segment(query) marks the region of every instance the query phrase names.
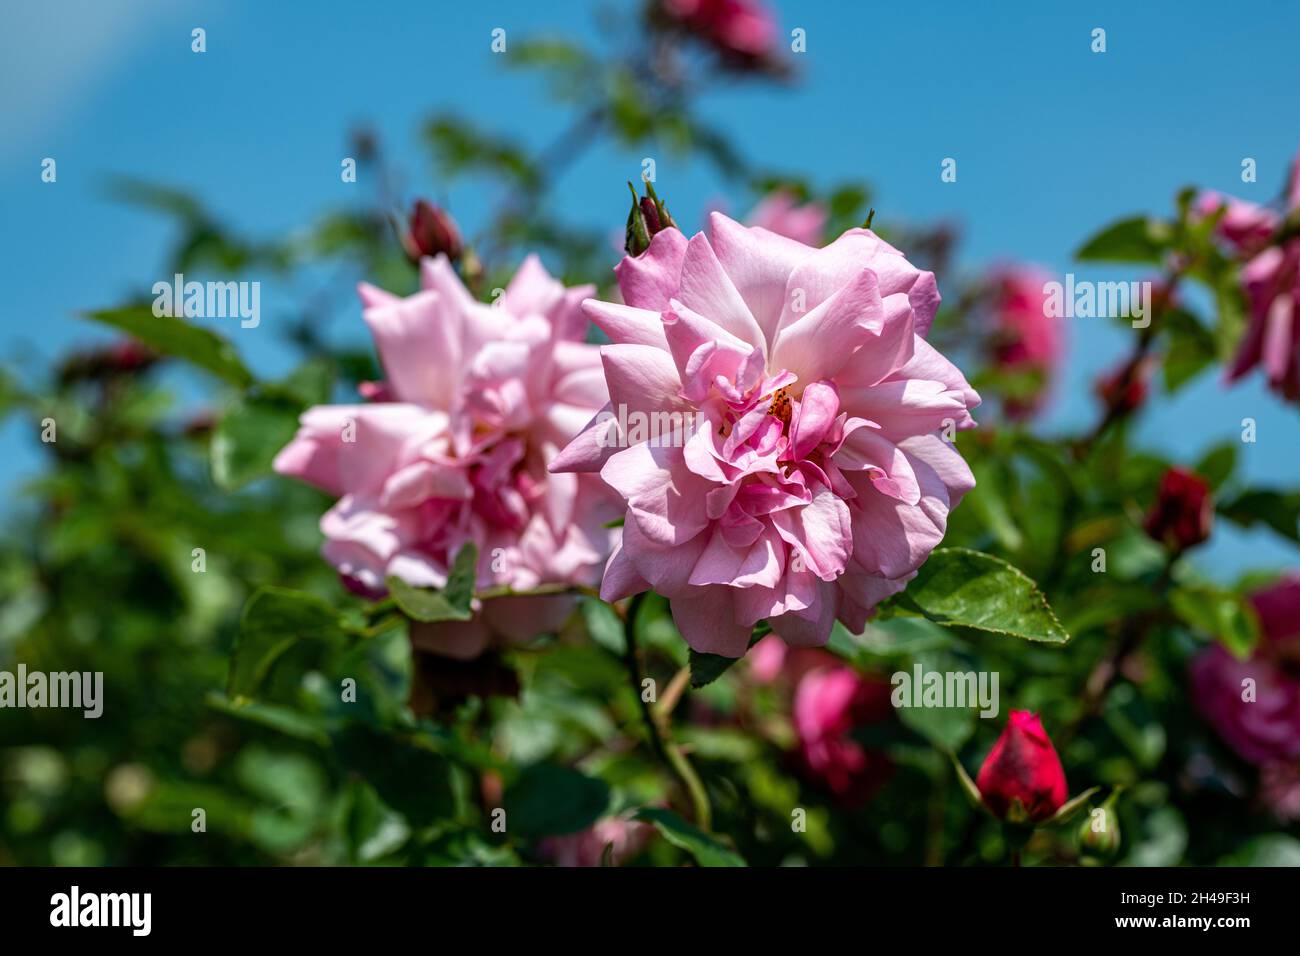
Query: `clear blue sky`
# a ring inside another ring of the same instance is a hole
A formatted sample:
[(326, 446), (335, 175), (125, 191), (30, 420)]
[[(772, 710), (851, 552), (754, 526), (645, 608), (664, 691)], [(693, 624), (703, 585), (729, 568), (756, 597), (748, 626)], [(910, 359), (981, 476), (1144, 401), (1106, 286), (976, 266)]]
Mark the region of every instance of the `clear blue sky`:
[[(503, 26), (511, 37), (548, 33), (596, 38), (593, 4), (572, 2), (205, 3), (179, 0), (8, 0), (0, 14), (0, 250), (6, 280), (0, 338), (11, 360), (50, 356), (101, 334), (71, 313), (109, 304), (160, 279), (173, 231), (164, 221), (104, 198), (106, 176), (122, 173), (192, 189), (228, 224), (262, 236), (283, 235), (353, 197), (337, 175), (348, 131), (363, 120), (380, 131), (401, 171), (406, 194), (426, 193), (446, 202), (472, 231), (495, 199), (470, 182), (437, 183), (417, 132), (430, 112), (450, 107), (533, 144), (548, 141), (566, 119), (527, 75), (507, 69), (489, 52), (490, 30)], [(1063, 274), (1080, 240), (1114, 217), (1143, 210), (1166, 212), (1178, 187), (1194, 182), (1264, 201), (1274, 194), (1300, 141), (1299, 6), (1279, 0), (1237, 6), (1205, 2), (1090, 2), (1087, 12), (1039, 2), (983, 4), (790, 2), (775, 3), (784, 32), (803, 26), (809, 42), (796, 88), (737, 87), (708, 100), (704, 110), (768, 166), (807, 172), (820, 183), (861, 176), (872, 182), (880, 216), (897, 221), (952, 220), (964, 229), (960, 264), (970, 272), (996, 260), (1028, 260)], [(1238, 433), (1243, 416), (1258, 419), (1259, 442), (1242, 448), (1245, 473), (1253, 483), (1300, 485), (1300, 412), (1280, 405), (1254, 380), (1225, 392), (1212, 372), (1147, 417), (1141, 439), (1185, 460)], [(1095, 417), (1090, 381), (1126, 351), (1125, 334), (1101, 320), (1078, 319), (1071, 328), (1071, 358), (1048, 422), (1055, 430), (1077, 427)], [(640, 155), (597, 150), (568, 172), (556, 187), (594, 224), (619, 225), (626, 210), (621, 183), (636, 173)], [(1297, 565), (1300, 557), (1264, 532), (1248, 535), (1225, 529), (1200, 559), (1205, 570), (1226, 578), (1247, 567)], [(264, 281), (260, 328), (224, 328), (257, 371), (277, 373), (289, 359), (277, 336), (276, 309), (287, 293)], [(660, 157), (657, 172), (679, 214), (729, 196), (727, 183), (701, 161), (679, 168)], [(0, 483), (14, 488), (40, 461), (26, 425), (0, 428)], [(1245, 155), (1259, 161), (1259, 183), (1241, 185), (1238, 166)], [(40, 183), (40, 162), (46, 155), (58, 160), (58, 184)], [(1089, 49), (1092, 28), (1106, 28), (1108, 51), (1098, 56)], [(190, 29), (206, 28), (208, 53), (190, 52)], [(957, 157), (958, 182), (941, 183), (938, 164)], [(604, 7), (632, 17), (640, 5), (623, 1)], [(1107, 269), (1106, 278), (1141, 277)]]

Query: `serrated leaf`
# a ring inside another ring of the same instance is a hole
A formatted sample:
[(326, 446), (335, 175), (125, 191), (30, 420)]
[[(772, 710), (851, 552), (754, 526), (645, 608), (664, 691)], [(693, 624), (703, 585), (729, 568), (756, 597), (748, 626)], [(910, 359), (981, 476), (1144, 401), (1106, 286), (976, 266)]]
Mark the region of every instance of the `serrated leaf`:
[(633, 819), (651, 823), (669, 843), (689, 853), (701, 867), (746, 867), (746, 862), (741, 856), (711, 836), (697, 829), (671, 810), (650, 807), (639, 810)]
[(1012, 565), (994, 556), (967, 549), (945, 548), (934, 551), (904, 592), (903, 600), (921, 612), (930, 620), (947, 627), (961, 627), (1039, 642), (1063, 645), (1071, 640), (1035, 583)]
[(141, 305), (82, 313), (86, 318), (124, 331), (160, 352), (182, 359), (239, 387), (249, 387), (255, 380), (232, 345), (218, 334), (175, 317), (154, 315), (151, 305)]
[(466, 621), (472, 617), (471, 605), (476, 577), (478, 554), (477, 546), (470, 541), (461, 547), (453, 562), (446, 585), (440, 590), (415, 587), (394, 576), (390, 576), (386, 583), (395, 602), (402, 611), (414, 620), (429, 623), (448, 620)]

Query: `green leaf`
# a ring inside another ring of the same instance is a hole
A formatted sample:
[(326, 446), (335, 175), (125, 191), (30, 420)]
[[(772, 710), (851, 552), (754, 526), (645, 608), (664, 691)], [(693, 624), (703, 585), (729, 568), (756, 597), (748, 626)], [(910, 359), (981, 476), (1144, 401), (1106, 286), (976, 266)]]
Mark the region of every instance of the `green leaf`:
[(904, 592), (903, 602), (914, 607), (932, 621), (947, 627), (956, 627), (1011, 636), (1032, 641), (1063, 645), (1070, 639), (1035, 583), (1012, 565), (994, 556), (967, 549), (946, 548), (935, 550)]
[(506, 825), (509, 832), (531, 837), (569, 834), (583, 830), (595, 822), (608, 808), (610, 796), (609, 786), (601, 779), (588, 776), (570, 768), (547, 763), (538, 763), (527, 767), (507, 789), (505, 795)]
[(1180, 309), (1169, 309), (1162, 318), (1170, 344), (1163, 363), (1164, 382), (1166, 391), (1172, 393), (1194, 378), (1213, 363), (1218, 356), (1218, 347), (1214, 334), (1204, 328), (1192, 314)]
[(465, 621), (472, 617), (471, 603), (474, 589), (478, 556), (477, 545), (467, 541), (456, 555), (445, 587), (440, 590), (413, 587), (395, 576), (387, 578), (387, 585), (395, 602), (402, 611), (414, 620), (428, 623), (449, 620)]
[(1238, 867), (1300, 867), (1300, 840), (1284, 833), (1274, 833), (1260, 836), (1245, 842), (1230, 854), (1220, 859), (1216, 865)]
[(595, 643), (621, 657), (626, 652), (626, 640), (623, 621), (609, 604), (593, 598), (584, 598), (580, 603), (581, 613), (588, 633)]
[(212, 474), (217, 485), (226, 490), (234, 490), (254, 480), (271, 474), (273, 457), (296, 435), (301, 404), (280, 394), (253, 391), (233, 403), (223, 415), (214, 432), (211, 444)]
[(212, 331), (192, 325), (181, 319), (168, 316), (155, 316), (150, 305), (138, 305), (84, 313), (84, 317), (121, 330), (161, 352), (187, 361), (239, 387), (249, 387), (255, 380), (230, 343)]
[(956, 751), (974, 734), (976, 723), (976, 711), (970, 708), (910, 706), (896, 708), (897, 715), (903, 724), (943, 751)]
[(322, 599), (307, 593), (269, 586), (259, 589), (247, 602), (241, 620), (240, 631), (232, 652), (227, 688), (227, 695), (234, 700), (256, 696), (268, 680), (273, 670), (289, 652), (302, 642), (317, 644), (321, 650), (341, 647), (345, 640), (345, 633), (336, 612)]
[(1254, 612), (1242, 598), (1230, 592), (1207, 586), (1178, 586), (1170, 594), (1170, 602), (1176, 614), (1192, 629), (1221, 643), (1240, 659), (1248, 657), (1259, 640), (1259, 627)]
[(1287, 492), (1270, 489), (1252, 489), (1244, 492), (1233, 499), (1220, 502), (1217, 509), (1224, 517), (1244, 527), (1250, 527), (1258, 523), (1263, 523), (1291, 541), (1300, 541), (1300, 492)]
[(651, 823), (669, 843), (691, 854), (701, 867), (743, 867), (747, 865), (741, 856), (712, 837), (689, 824), (673, 811), (649, 806), (638, 811), (633, 819)]
[(1195, 473), (1205, 479), (1212, 489), (1217, 490), (1232, 476), (1237, 460), (1237, 443), (1229, 441), (1215, 446), (1205, 453), (1192, 469)]
[(1143, 216), (1137, 216), (1112, 223), (1090, 238), (1075, 254), (1076, 259), (1111, 261), (1152, 264), (1159, 264), (1172, 239), (1172, 229), (1168, 223)]
[[(689, 652), (690, 682), (692, 688), (699, 689), (715, 681), (741, 658), (732, 658), (721, 655), (699, 652), (692, 648)], [(749, 646), (751, 647), (771, 630), (761, 623), (751, 635)]]
[(456, 794), (451, 764), (423, 738), (378, 730), (359, 723), (350, 723), (335, 734), (333, 740), (335, 751), (342, 763), (368, 781), (387, 805), (415, 823), (424, 824), (450, 816), (456, 807)]
[(697, 689), (706, 686), (716, 680), (740, 659), (731, 658), (720, 655), (699, 652), (691, 648), (689, 653), (690, 683), (692, 687)]

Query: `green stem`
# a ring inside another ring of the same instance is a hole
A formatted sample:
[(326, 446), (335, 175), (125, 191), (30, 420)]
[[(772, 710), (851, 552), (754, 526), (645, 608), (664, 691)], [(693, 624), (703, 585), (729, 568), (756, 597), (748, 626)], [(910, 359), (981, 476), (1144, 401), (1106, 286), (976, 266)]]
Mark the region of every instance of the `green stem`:
[(642, 670), (636, 638), (636, 621), (641, 606), (648, 592), (642, 592), (631, 599), (624, 620), (625, 643), (624, 660), (633, 692), (639, 704), (652, 748), (656, 754), (676, 775), (686, 792), (693, 806), (695, 823), (703, 830), (710, 831), (712, 826), (711, 808), (706, 789), (687, 757), (670, 738), (666, 720), (661, 724), (643, 693), (641, 683)]

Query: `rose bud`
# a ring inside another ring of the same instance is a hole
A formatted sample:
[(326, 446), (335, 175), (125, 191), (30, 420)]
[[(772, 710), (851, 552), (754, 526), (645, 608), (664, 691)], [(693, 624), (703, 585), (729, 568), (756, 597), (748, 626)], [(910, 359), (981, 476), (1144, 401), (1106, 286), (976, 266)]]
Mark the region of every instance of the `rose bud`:
[(1037, 715), (1031, 712), (1011, 710), (1007, 724), (978, 773), (976, 785), (985, 804), (997, 817), (1015, 823), (1040, 822), (1052, 816), (1066, 802), (1068, 791), (1065, 775), (1059, 758)]
[(1085, 856), (1107, 860), (1115, 856), (1119, 848), (1121, 839), (1118, 817), (1114, 810), (1115, 795), (1113, 793), (1102, 805), (1089, 811), (1086, 815), (1078, 831), (1081, 851)]
[(1165, 544), (1176, 554), (1205, 540), (1209, 536), (1213, 518), (1213, 502), (1208, 484), (1196, 474), (1181, 468), (1171, 467), (1162, 477), (1155, 501), (1144, 522), (1144, 529), (1152, 538)]
[(425, 256), (433, 257), (441, 253), (454, 262), (460, 258), (463, 248), (459, 230), (454, 220), (446, 211), (420, 198), (415, 203), (408, 221), (408, 229), (404, 242), (408, 256), (416, 261)]
[(724, 60), (739, 66), (759, 66), (769, 61), (775, 49), (778, 33), (775, 19), (765, 6), (755, 0), (661, 0), (658, 10), (652, 9), (652, 22), (665, 22), (695, 36), (715, 49)]
[(1125, 417), (1138, 410), (1145, 402), (1149, 394), (1149, 377), (1152, 363), (1144, 361), (1136, 364), (1126, 362), (1098, 379), (1095, 386), (1096, 393), (1102, 400), (1109, 414), (1119, 417)]
[(627, 219), (625, 238), (625, 250), (629, 256), (636, 257), (647, 251), (654, 236), (665, 229), (678, 229), (677, 225), (668, 212), (664, 203), (657, 197), (652, 183), (645, 181), (647, 196), (638, 197), (635, 187), (629, 182), (628, 184), (633, 196), (633, 203)]

